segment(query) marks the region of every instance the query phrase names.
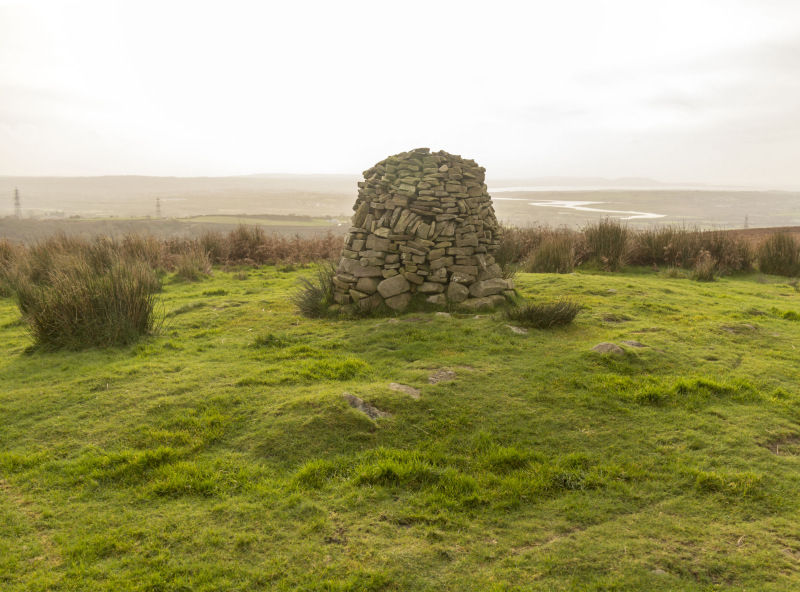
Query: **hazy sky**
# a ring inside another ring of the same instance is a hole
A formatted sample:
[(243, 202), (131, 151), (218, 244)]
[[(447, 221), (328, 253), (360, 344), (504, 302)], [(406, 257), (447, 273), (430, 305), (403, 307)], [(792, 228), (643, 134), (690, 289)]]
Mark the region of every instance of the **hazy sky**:
[(0, 175), (82, 175), (135, 174), (189, 176), (264, 173), (359, 173), (387, 155), (426, 145), (475, 159), (495, 177), (576, 176), (645, 176), (664, 181), (800, 187), (800, 0), (644, 0), (412, 1), (222, 1), (118, 0), (45, 2), (0, 0)]

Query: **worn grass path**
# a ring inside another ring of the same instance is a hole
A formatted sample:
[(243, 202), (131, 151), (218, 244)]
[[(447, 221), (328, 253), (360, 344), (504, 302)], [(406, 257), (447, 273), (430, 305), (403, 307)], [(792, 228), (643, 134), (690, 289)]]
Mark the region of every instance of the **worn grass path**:
[[(571, 297), (585, 307), (572, 325), (550, 331), (513, 332), (498, 314), (441, 316), (426, 310), (378, 319), (312, 320), (295, 315), (286, 298), (299, 273), (263, 267), (244, 276), (217, 270), (212, 278), (193, 284), (168, 280), (163, 291), (163, 333), (123, 350), (48, 353), (32, 352), (11, 299), (0, 301), (0, 590), (800, 590), (800, 388), (800, 295), (784, 279), (741, 276), (704, 284), (639, 270), (610, 274), (585, 270), (573, 275), (520, 275), (519, 292), (537, 298)], [(374, 421), (347, 405), (345, 391), (391, 415)], [(600, 341), (622, 344), (624, 355), (602, 355), (589, 350)], [(428, 377), (442, 368), (454, 371), (453, 379), (431, 384)], [(419, 400), (389, 387), (392, 382), (420, 389)]]

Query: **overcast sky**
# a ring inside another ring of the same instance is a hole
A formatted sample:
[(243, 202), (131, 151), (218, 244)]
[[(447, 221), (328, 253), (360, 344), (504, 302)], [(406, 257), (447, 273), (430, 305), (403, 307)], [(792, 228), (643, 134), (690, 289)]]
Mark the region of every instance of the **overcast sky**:
[(49, 2), (0, 0), (0, 175), (94, 175), (121, 174), (209, 176), (261, 173), (359, 173), (386, 156), (423, 145), (475, 159), (495, 177), (580, 176), (622, 177), (645, 176), (668, 182), (694, 182), (800, 188), (800, 0), (643, 0), (413, 1), (222, 1), (118, 0)]

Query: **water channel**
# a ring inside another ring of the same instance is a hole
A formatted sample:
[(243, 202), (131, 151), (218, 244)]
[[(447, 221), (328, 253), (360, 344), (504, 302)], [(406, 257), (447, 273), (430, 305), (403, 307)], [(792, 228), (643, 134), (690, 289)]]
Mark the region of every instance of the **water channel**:
[[(587, 206), (606, 203), (603, 202), (563, 200), (541, 200), (543, 201), (527, 202), (533, 206), (563, 208), (590, 212), (594, 212), (614, 214), (621, 219), (625, 220), (640, 219), (654, 219), (666, 217), (665, 215), (630, 211), (623, 211), (593, 208)], [(513, 198), (493, 197), (492, 200), (511, 201), (529, 201), (521, 198)]]

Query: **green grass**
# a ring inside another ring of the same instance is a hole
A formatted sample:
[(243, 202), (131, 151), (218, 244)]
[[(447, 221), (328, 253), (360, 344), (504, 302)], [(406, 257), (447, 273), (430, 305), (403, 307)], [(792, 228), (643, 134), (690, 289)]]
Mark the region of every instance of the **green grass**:
[[(545, 301), (568, 298), (584, 308), (570, 325), (521, 335), (510, 331), (501, 315), (414, 312), (392, 318), (310, 319), (299, 315), (289, 300), (300, 274), (263, 266), (240, 273), (214, 268), (214, 275), (189, 283), (167, 275), (161, 295), (165, 317), (162, 334), (119, 349), (33, 353), (13, 299), (0, 299), (0, 590), (48, 590), (795, 590), (800, 588), (800, 497), (800, 389), (797, 385), (799, 293), (783, 278), (739, 275), (703, 284), (634, 267), (619, 273), (517, 274), (519, 296)], [(341, 394), (352, 393), (391, 416), (373, 421), (348, 405)], [(597, 354), (591, 347), (606, 340), (623, 346), (623, 355)], [(430, 385), (428, 377), (438, 369), (453, 369), (456, 378)], [(393, 381), (422, 390), (418, 400), (388, 387)]]

